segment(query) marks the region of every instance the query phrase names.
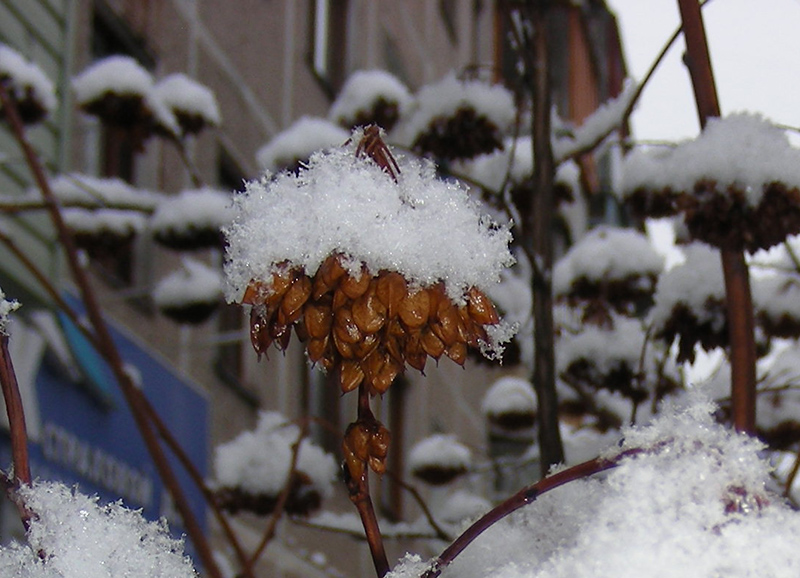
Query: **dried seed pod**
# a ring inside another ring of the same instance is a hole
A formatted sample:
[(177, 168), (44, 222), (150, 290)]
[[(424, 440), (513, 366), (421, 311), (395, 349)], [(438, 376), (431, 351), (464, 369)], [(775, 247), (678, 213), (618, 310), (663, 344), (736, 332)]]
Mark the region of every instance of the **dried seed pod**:
[(354, 344), (362, 340), (363, 335), (353, 319), (353, 315), (351, 310), (343, 307), (336, 310), (334, 314), (333, 331), (336, 336), (341, 340), (349, 344)]
[(376, 283), (371, 283), (370, 288), (360, 297), (355, 300), (352, 307), (353, 320), (361, 331), (366, 334), (371, 334), (380, 330), (385, 324), (387, 307), (378, 299), (376, 292)]
[(313, 363), (316, 363), (323, 359), (323, 358), (329, 350), (330, 338), (329, 334), (324, 336), (325, 337), (319, 338), (312, 337), (308, 342), (307, 347), (307, 352), (309, 360)]
[(423, 326), (428, 320), (430, 309), (430, 298), (426, 290), (419, 290), (414, 293), (408, 294), (400, 303), (398, 309), (398, 315), (405, 325), (410, 328), (418, 328)]
[(456, 342), (445, 350), (445, 354), (452, 360), (459, 365), (463, 366), (466, 360), (467, 352), (467, 348), (465, 343), (461, 342)]
[(345, 360), (340, 364), (339, 375), (340, 386), (343, 393), (347, 393), (358, 388), (364, 378), (364, 373), (358, 361), (351, 360)]
[(320, 266), (314, 278), (313, 295), (315, 299), (319, 299), (321, 296), (337, 287), (340, 280), (346, 273), (345, 269), (341, 266), (340, 255), (330, 255)]
[(307, 304), (304, 311), (304, 324), (307, 331), (311, 338), (322, 338), (326, 336), (330, 333), (333, 322), (333, 312), (330, 304), (319, 302), (313, 302)]
[(272, 342), (272, 338), (269, 331), (269, 321), (266, 315), (266, 307), (257, 305), (251, 308), (250, 315), (250, 332), (251, 344), (259, 357), (266, 352)]
[(255, 280), (251, 280), (246, 289), (242, 300), (242, 304), (247, 305), (254, 305), (263, 302), (266, 290), (261, 282)]
[(468, 311), (472, 319), (477, 323), (481, 325), (493, 325), (499, 323), (499, 317), (492, 302), (483, 292), (473, 286), (469, 289), (467, 297), (468, 301)]
[(435, 321), (429, 325), (439, 339), (447, 346), (449, 346), (458, 341), (460, 337), (460, 331), (459, 327), (463, 325), (459, 316), (458, 308), (452, 304), (449, 300), (440, 302), (436, 316)]
[(355, 353), (353, 344), (341, 339), (338, 332), (334, 329), (331, 334), (333, 338), (333, 344), (341, 357), (345, 359), (351, 360), (357, 357)]
[(389, 271), (382, 271), (378, 278), (376, 286), (376, 293), (379, 299), (387, 309), (387, 315), (389, 319), (395, 318), (398, 314), (400, 304), (407, 294), (407, 284), (405, 279), (400, 273)]
[(362, 266), (360, 274), (355, 277), (348, 274), (341, 278), (339, 288), (351, 299), (356, 299), (366, 292), (370, 284), (372, 279), (365, 267)]
[(404, 353), (406, 362), (412, 367), (422, 372), (424, 369), (427, 359), (427, 354), (424, 349), (421, 342), (421, 331), (414, 331), (407, 334), (404, 346)]
[(387, 362), (381, 367), (379, 373), (370, 381), (370, 391), (372, 395), (383, 395), (388, 389), (396, 378), (402, 371), (403, 367), (392, 359), (387, 357)]
[(423, 350), (431, 357), (438, 360), (444, 352), (445, 348), (444, 342), (436, 335), (431, 326), (427, 326), (423, 330), (421, 334), (420, 342)]
[(289, 345), (291, 336), (291, 332), (290, 328), (286, 327), (276, 338), (274, 342), (277, 348), (281, 351), (286, 351)]
[(353, 356), (357, 359), (364, 359), (372, 353), (380, 343), (379, 334), (376, 333), (372, 334), (365, 334), (362, 340), (352, 345)]
[(263, 294), (264, 302), (269, 308), (276, 307), (281, 303), (289, 289), (291, 288), (297, 276), (297, 271), (285, 268), (280, 271), (273, 273), (270, 284), (266, 287)]
[(297, 320), (302, 313), (302, 309), (311, 294), (312, 283), (309, 277), (302, 273), (291, 285), (286, 291), (281, 301), (279, 313), (283, 324), (290, 324)]

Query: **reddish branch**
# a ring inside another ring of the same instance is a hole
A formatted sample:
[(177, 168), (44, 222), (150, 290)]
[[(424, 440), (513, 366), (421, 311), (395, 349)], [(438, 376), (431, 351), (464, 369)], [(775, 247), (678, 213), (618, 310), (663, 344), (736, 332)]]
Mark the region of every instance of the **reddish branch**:
[(0, 101), (9, 125), (23, 153), (44, 200), (65, 253), (69, 267), (79, 291), (100, 348), (99, 352), (109, 364), (130, 409), (150, 455), (182, 518), (186, 529), (196, 548), (202, 564), (208, 573), (215, 578), (221, 578), (221, 574), (199, 522), (192, 511), (187, 499), (147, 417), (147, 411), (133, 381), (125, 369), (123, 361), (109, 331), (86, 273), (81, 266), (74, 241), (64, 221), (58, 204), (51, 188), (41, 161), (26, 136), (25, 129), (15, 105), (4, 85), (0, 82)]
[[(721, 253), (726, 292), (729, 325), (733, 424), (738, 431), (753, 434), (755, 430), (756, 387), (756, 352), (754, 336), (754, 316), (748, 270), (742, 250), (721, 247)], [(694, 91), (701, 127), (705, 128), (708, 119), (720, 116), (720, 110), (700, 6), (697, 0), (678, 0), (686, 44), (688, 66)]]

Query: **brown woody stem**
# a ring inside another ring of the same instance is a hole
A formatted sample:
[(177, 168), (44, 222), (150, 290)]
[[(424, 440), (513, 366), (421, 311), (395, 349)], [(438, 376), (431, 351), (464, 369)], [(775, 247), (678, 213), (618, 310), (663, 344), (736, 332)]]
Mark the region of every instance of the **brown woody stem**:
[[(722, 247), (721, 254), (725, 285), (729, 326), (733, 425), (738, 431), (752, 434), (755, 430), (756, 393), (756, 352), (754, 334), (754, 316), (748, 270), (742, 249)], [(716, 90), (700, 6), (697, 0), (678, 0), (686, 44), (689, 71), (693, 86), (701, 127), (705, 127), (709, 118), (720, 116), (720, 107)]]

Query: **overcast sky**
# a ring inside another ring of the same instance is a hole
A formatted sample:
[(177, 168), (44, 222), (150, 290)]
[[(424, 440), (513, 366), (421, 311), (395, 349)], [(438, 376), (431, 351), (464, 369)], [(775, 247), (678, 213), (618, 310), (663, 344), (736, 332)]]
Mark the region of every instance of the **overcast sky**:
[[(776, 123), (800, 127), (800, 0), (712, 0), (703, 10), (715, 78), (723, 114), (744, 110), (759, 112)], [(644, 92), (639, 106), (632, 119), (635, 139), (681, 139), (695, 137), (699, 128), (689, 77), (681, 61), (684, 46), (681, 39), (673, 48)], [(642, 79), (650, 65), (679, 23), (678, 0), (608, 0), (608, 5), (618, 16), (629, 72), (637, 81)], [(800, 138), (792, 138), (796, 144)]]

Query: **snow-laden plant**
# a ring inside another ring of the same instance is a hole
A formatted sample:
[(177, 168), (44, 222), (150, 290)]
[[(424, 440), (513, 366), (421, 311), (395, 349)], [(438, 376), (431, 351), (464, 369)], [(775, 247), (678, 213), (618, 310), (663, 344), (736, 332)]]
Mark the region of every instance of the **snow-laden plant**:
[(472, 459), (471, 450), (457, 440), (455, 436), (446, 434), (435, 434), (418, 441), (410, 450), (408, 456), (408, 468), (414, 476), (432, 485), (443, 485), (451, 482), (466, 472), (471, 465)]
[[(38, 65), (28, 60), (14, 49), (0, 42), (0, 81), (14, 100), (22, 121), (27, 124), (34, 124), (41, 121), (54, 111), (57, 105), (54, 85)], [(3, 114), (3, 107), (0, 105), (0, 118)]]
[(328, 118), (349, 131), (359, 126), (364, 127), (374, 124), (381, 127), (388, 132), (392, 130), (399, 120), (405, 116), (414, 99), (407, 87), (396, 77), (387, 71), (376, 69), (356, 71), (349, 76), (330, 108)]

